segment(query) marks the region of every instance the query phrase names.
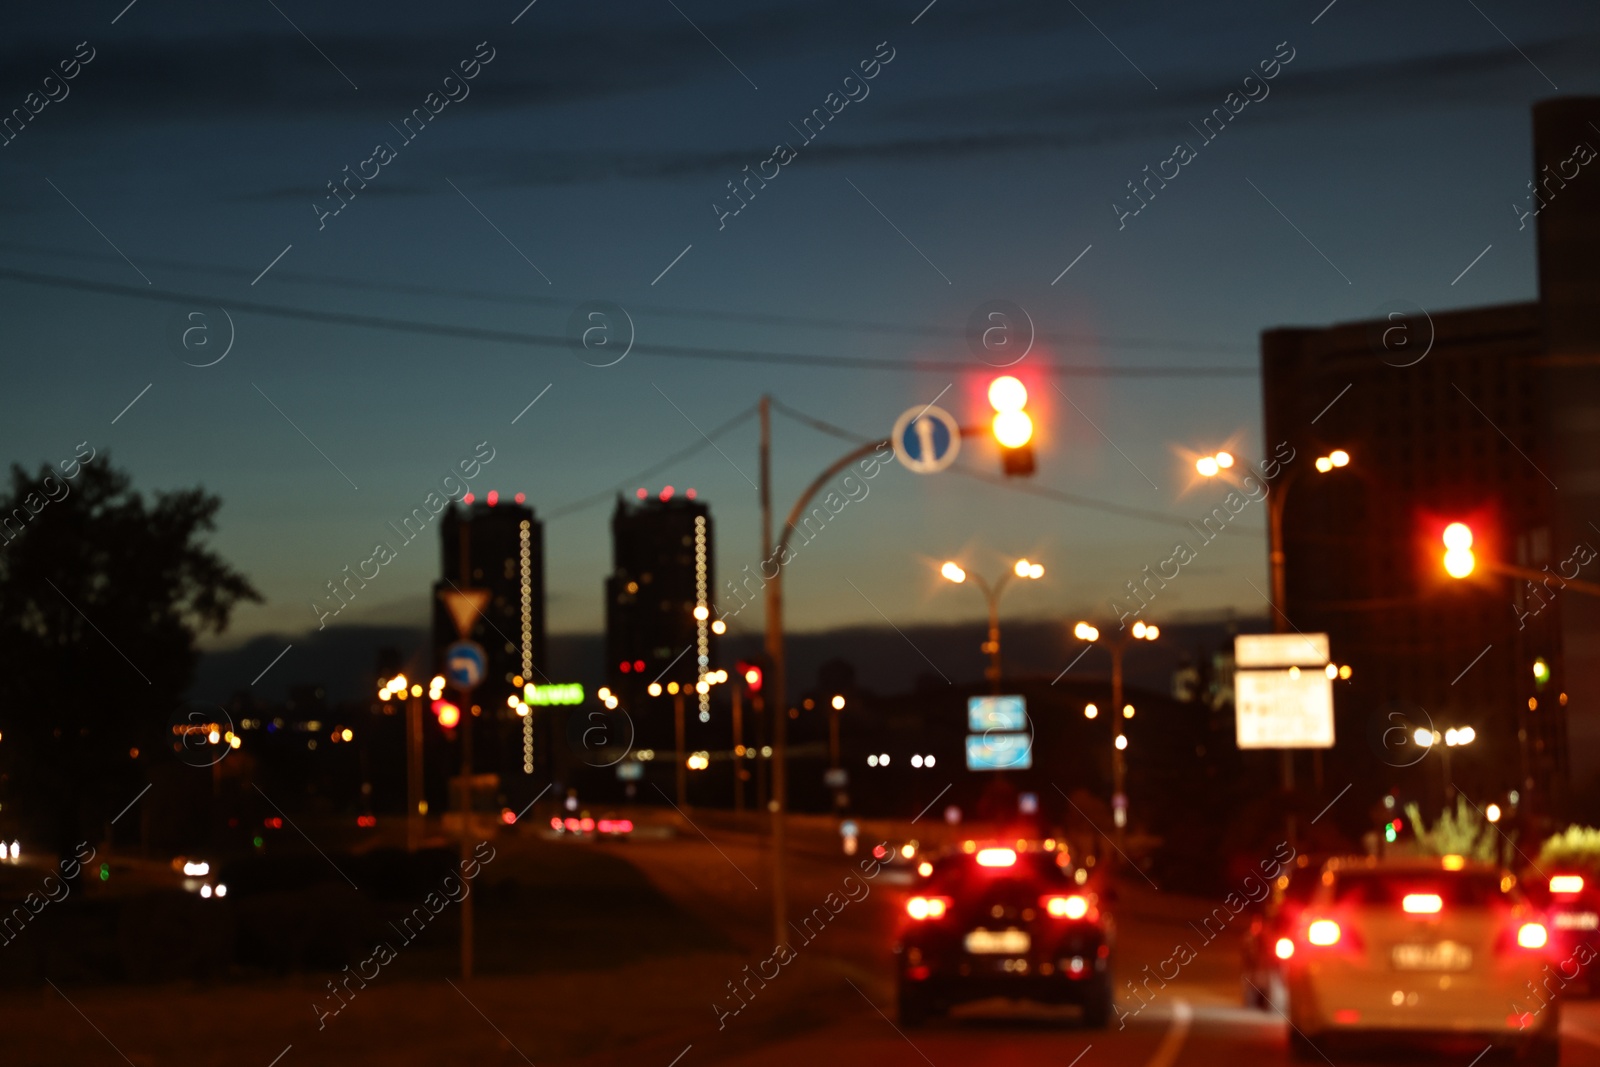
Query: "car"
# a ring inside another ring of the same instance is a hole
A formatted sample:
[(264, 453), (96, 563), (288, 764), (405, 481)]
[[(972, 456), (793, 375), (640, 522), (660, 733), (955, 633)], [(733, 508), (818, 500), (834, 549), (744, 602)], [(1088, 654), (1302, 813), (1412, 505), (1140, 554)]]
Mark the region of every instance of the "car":
[(900, 1021), (914, 1026), (963, 1002), (998, 996), (1080, 1006), (1087, 1026), (1104, 1028), (1114, 1007), (1111, 975), (1114, 928), (1106, 893), (1090, 883), (1090, 874), (1052, 841), (1011, 840), (1001, 843), (966, 842), (959, 851), (918, 864), (918, 879), (910, 891), (894, 950)]
[(1600, 953), (1600, 886), (1592, 873), (1552, 868), (1548, 869), (1546, 910), (1549, 917), (1553, 955), (1563, 962), (1558, 971), (1566, 986), (1562, 993), (1569, 997), (1594, 994), (1597, 984), (1588, 964)]
[(554, 834), (582, 837), (594, 836), (599, 838), (626, 839), (632, 834), (634, 827), (633, 820), (610, 813), (596, 819), (586, 810), (579, 815), (565, 817), (553, 816), (549, 821)]
[(1293, 866), (1279, 874), (1260, 910), (1252, 918), (1242, 943), (1242, 993), (1245, 1007), (1282, 1011), (1287, 1003), (1286, 952), (1292, 952), (1292, 937), (1295, 925), (1307, 901), (1320, 884), (1321, 863), (1302, 853), (1296, 857)]
[(1466, 1039), (1511, 1050), (1527, 1062), (1550, 1067), (1559, 1059), (1559, 1002), (1545, 984), (1552, 953), (1546, 917), (1525, 898), (1513, 874), (1457, 856), (1331, 859), (1323, 865), (1317, 885), (1294, 924), (1285, 952), (1290, 1052), (1295, 1060), (1321, 1063), (1327, 1058), (1323, 1045), (1348, 1038)]

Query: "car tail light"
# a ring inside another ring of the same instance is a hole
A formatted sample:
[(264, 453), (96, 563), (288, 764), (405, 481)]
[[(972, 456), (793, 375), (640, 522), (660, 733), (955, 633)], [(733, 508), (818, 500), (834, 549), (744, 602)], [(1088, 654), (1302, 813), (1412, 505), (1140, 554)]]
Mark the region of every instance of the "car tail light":
[(568, 831), (575, 832), (579, 832), (581, 825), (579, 820), (575, 817), (568, 817), (565, 821), (565, 826)]
[(981, 866), (996, 868), (1014, 866), (1016, 862), (1016, 852), (1009, 848), (986, 848), (979, 850), (976, 854), (976, 862)]
[(1553, 875), (1549, 881), (1549, 889), (1552, 894), (1574, 894), (1582, 892), (1585, 886), (1585, 879), (1580, 875), (1569, 875)]
[(621, 819), (614, 823), (615, 832), (626, 834), (630, 833), (634, 830), (634, 825), (630, 819)]
[(1337, 944), (1340, 940), (1342, 932), (1338, 923), (1330, 919), (1319, 919), (1311, 922), (1307, 929), (1307, 941), (1313, 945), (1323, 947), (1331, 946)]
[(946, 914), (952, 902), (951, 898), (943, 897), (935, 897), (913, 896), (908, 901), (906, 907), (907, 914), (913, 919), (920, 921), (931, 919), (940, 919)]
[(1085, 918), (1090, 911), (1089, 903), (1085, 897), (1075, 894), (1066, 896), (1054, 895), (1041, 898), (1040, 904), (1048, 914), (1054, 917), (1078, 920)]
[(592, 818), (586, 817), (581, 820), (580, 825), (581, 831), (586, 833), (591, 832), (595, 829), (595, 824)]
[(557, 831), (561, 831), (565, 828), (562, 819), (558, 816), (551, 818), (551, 827)]
[(1277, 939), (1274, 948), (1274, 953), (1277, 958), (1281, 960), (1286, 960), (1292, 957), (1295, 951), (1295, 945), (1292, 939), (1285, 937), (1281, 937)]
[(1442, 899), (1438, 894), (1428, 893), (1413, 893), (1404, 895), (1402, 902), (1403, 910), (1409, 914), (1438, 914), (1442, 909)]
[(1548, 944), (1549, 938), (1547, 928), (1540, 922), (1529, 922), (1521, 925), (1518, 930), (1517, 937), (1517, 943), (1521, 948), (1533, 950), (1542, 949)]

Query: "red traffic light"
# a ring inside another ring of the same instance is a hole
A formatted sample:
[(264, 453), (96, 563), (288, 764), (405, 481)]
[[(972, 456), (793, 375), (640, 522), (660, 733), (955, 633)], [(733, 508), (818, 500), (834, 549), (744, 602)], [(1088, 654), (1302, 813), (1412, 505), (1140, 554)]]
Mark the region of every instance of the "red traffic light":
[(1035, 465), (1031, 443), (1034, 431), (1032, 419), (1025, 409), (1028, 398), (1027, 387), (1017, 378), (1009, 374), (995, 378), (990, 384), (987, 393), (989, 402), (995, 411), (991, 426), (993, 435), (1001, 448), (1003, 473), (1007, 475), (1027, 475), (1034, 473)]
[(440, 699), (432, 701), (432, 711), (436, 716), (440, 726), (446, 729), (453, 729), (459, 724), (461, 716), (459, 707), (448, 701)]
[(1474, 536), (1470, 526), (1461, 522), (1452, 522), (1443, 530), (1442, 539), (1446, 550), (1442, 559), (1443, 566), (1447, 574), (1454, 578), (1461, 579), (1470, 575), (1475, 567), (1475, 556), (1472, 550)]
[(751, 664), (740, 662), (736, 666), (748, 689), (753, 693), (761, 691), (763, 679), (761, 667)]

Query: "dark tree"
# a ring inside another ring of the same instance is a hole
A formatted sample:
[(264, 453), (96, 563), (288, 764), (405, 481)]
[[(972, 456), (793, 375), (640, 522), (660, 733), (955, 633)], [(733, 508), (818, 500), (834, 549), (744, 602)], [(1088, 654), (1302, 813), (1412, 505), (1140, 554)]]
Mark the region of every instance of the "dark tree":
[(221, 500), (198, 489), (155, 493), (152, 503), (130, 488), (131, 477), (81, 445), (78, 459), (32, 474), (13, 464), (9, 491), (0, 496), (0, 765), (6, 814), (19, 814), (60, 849), (94, 835), (150, 780), (141, 763), (172, 759), (169, 723), (193, 679), (199, 634), (223, 632), (237, 603), (262, 599), (247, 579), (201, 543), (213, 528)]

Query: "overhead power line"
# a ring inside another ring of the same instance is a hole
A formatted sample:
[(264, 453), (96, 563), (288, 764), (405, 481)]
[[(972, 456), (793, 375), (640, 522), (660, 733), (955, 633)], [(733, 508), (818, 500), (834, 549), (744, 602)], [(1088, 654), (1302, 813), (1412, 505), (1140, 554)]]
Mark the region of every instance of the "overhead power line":
[[(761, 313), (728, 312), (635, 303), (633, 310), (665, 317), (715, 319), (755, 324), (953, 338), (962, 336), (961, 331), (939, 327)], [(282, 270), (273, 272), (272, 280), (305, 282), (321, 285), (511, 304), (570, 308), (572, 302), (550, 297), (500, 294), (398, 283), (380, 283)], [(1077, 366), (1054, 365), (1048, 371), (1063, 376), (1116, 378), (1207, 377), (1257, 377), (1255, 365)], [(733, 350), (744, 361), (903, 371), (971, 369), (969, 364), (950, 361), (911, 361)], [(224, 303), (221, 298), (92, 282), (83, 279), (0, 267), (0, 275), (27, 283), (176, 302)], [(1049, 339), (1063, 345), (1217, 353), (1240, 351), (1238, 347), (1190, 341), (1052, 334)], [(228, 307), (320, 322), (337, 322), (327, 314), (262, 302), (244, 302), (227, 300)], [(344, 324), (394, 329), (422, 326), (435, 333), (470, 328), (352, 314)], [(664, 345), (635, 345), (634, 351), (650, 355), (699, 354), (699, 358), (719, 359), (726, 350)], [(483, 331), (495, 336), (472, 335), (477, 339), (565, 345), (566, 339), (511, 331)], [(158, 260), (145, 261), (217, 276), (249, 277), (250, 270)], [(76, 253), (71, 257), (100, 261), (98, 254)], [(29, 249), (33, 246), (0, 243), (0, 248)]]
[(603, 502), (629, 487), (646, 482), (653, 476), (689, 458), (712, 445), (715, 440), (745, 422), (757, 412), (758, 406), (752, 405), (715, 428), (695, 443), (671, 455), (643, 470), (598, 492), (557, 507), (545, 515), (546, 522), (557, 519)]

